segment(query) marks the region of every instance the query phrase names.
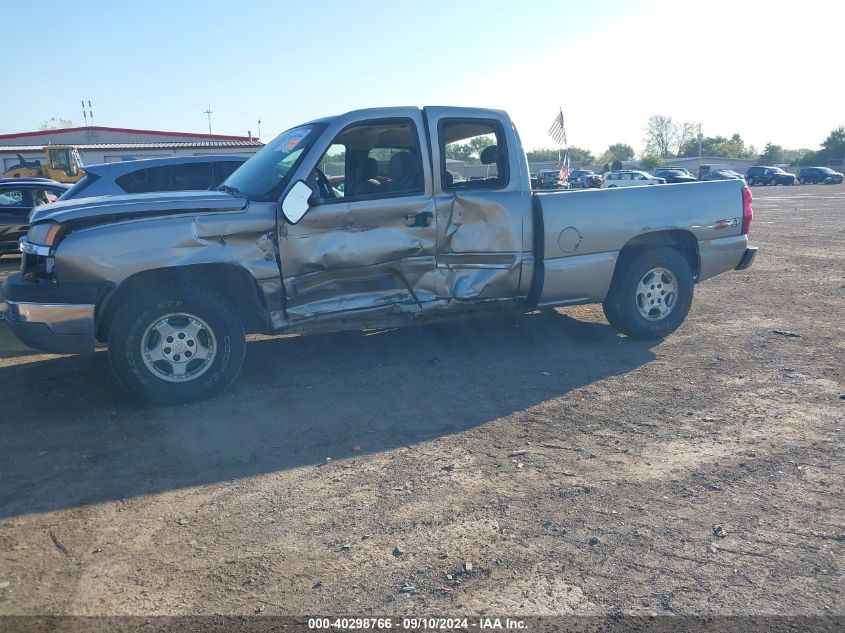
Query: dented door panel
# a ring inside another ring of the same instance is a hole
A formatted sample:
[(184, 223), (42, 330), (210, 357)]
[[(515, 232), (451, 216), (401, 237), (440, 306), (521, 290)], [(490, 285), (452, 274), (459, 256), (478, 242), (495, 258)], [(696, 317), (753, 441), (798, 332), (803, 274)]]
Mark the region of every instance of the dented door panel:
[(423, 304), (436, 298), (435, 255), (436, 224), (433, 199), (424, 195), (388, 199), (326, 204), (314, 207), (296, 226), (283, 225), (280, 240), (280, 254), (287, 298), (287, 314), (292, 321), (369, 308), (399, 312), (420, 310)]
[(497, 189), (465, 189), (450, 191), (444, 188), (442, 179), (444, 162), (441, 153), (440, 124), (456, 117), (452, 108), (428, 107), (425, 111), (432, 140), (433, 183), (437, 201), (438, 234), (437, 239), (437, 268), (443, 279), (445, 296), (455, 301), (464, 302), (523, 298), (528, 294), (532, 275), (526, 267), (532, 268), (534, 263), (530, 232), (532, 203), (531, 194), (523, 185), (528, 179), (528, 167), (516, 131), (505, 113), (491, 110), (475, 111), (468, 109), (462, 119), (478, 118), (499, 123), (504, 135), (504, 143), (507, 148), (507, 165), (509, 180), (505, 186)]
[(471, 301), (500, 298), (513, 298), (519, 288), (523, 262), (522, 241), (522, 216), (512, 212), (512, 208), (520, 208), (522, 196), (519, 192), (481, 191), (462, 191), (441, 196), (438, 205), (437, 268), (443, 276), (447, 297), (460, 301)]

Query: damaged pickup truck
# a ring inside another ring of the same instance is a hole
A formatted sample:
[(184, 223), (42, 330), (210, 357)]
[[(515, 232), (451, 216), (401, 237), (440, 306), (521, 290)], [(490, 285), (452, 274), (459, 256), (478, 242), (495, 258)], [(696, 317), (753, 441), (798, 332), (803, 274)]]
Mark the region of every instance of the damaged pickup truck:
[[(402, 325), (487, 309), (530, 309), (601, 302), (610, 325), (631, 337), (661, 338), (676, 330), (689, 312), (695, 283), (723, 272), (751, 266), (757, 250), (748, 246), (752, 196), (741, 180), (597, 190), (532, 193), (526, 159), (517, 133), (506, 112), (484, 109), (429, 107), (370, 109), (313, 121), (284, 132), (233, 173), (216, 191), (174, 192), (70, 200), (46, 205), (33, 212), (29, 234), (21, 240), (22, 271), (5, 282), (6, 324), (29, 346), (56, 353), (87, 353), (105, 342), (117, 378), (133, 392), (152, 402), (175, 403), (207, 398), (230, 384), (242, 367), (246, 333), (307, 332)], [(452, 151), (478, 138), (486, 178), (465, 180), (455, 176)]]

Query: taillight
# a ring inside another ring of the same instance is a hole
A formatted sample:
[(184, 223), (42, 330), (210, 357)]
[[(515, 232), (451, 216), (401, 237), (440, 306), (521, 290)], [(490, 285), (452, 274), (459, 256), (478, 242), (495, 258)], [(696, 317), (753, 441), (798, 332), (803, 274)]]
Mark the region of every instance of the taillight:
[(742, 191), (743, 197), (743, 211), (742, 234), (748, 234), (753, 216), (752, 203), (753, 199), (751, 191), (749, 187), (745, 186)]

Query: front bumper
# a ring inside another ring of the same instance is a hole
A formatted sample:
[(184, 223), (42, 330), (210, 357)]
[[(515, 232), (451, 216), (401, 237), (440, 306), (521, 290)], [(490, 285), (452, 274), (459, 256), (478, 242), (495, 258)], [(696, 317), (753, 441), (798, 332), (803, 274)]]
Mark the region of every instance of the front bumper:
[(22, 342), (31, 347), (53, 353), (69, 353), (84, 354), (93, 352), (95, 345), (95, 308), (99, 291), (97, 286), (77, 284), (60, 284), (27, 282), (18, 274), (9, 277), (3, 285), (3, 294), (8, 306), (3, 318), (9, 328)]
[(752, 266), (756, 257), (758, 249), (757, 247), (748, 247), (745, 251), (740, 261), (734, 270), (744, 270)]

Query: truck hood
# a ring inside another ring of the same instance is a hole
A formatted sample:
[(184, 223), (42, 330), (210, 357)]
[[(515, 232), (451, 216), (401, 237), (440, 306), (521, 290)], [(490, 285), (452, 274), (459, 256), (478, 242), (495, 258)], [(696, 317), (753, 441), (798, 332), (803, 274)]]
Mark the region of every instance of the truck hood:
[(248, 203), (247, 198), (238, 198), (226, 193), (214, 191), (181, 191), (179, 192), (163, 192), (82, 198), (59, 201), (38, 207), (32, 211), (29, 219), (30, 223), (49, 221), (64, 223), (78, 220), (137, 217), (180, 214), (222, 212), (232, 212), (244, 210)]

